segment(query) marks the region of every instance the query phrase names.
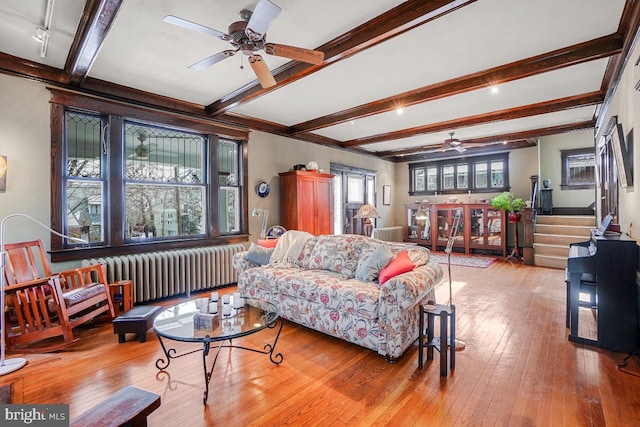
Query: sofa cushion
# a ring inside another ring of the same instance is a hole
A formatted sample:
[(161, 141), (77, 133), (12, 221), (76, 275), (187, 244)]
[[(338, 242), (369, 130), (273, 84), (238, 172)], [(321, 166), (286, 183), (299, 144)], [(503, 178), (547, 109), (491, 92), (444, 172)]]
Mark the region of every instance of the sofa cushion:
[(366, 236), (352, 235), (325, 235), (319, 236), (317, 242), (312, 251), (308, 268), (315, 269), (327, 270), (339, 273), (348, 278), (354, 278), (356, 270), (364, 252), (372, 252), (381, 244)]
[(385, 242), (385, 245), (388, 246), (395, 255), (399, 254), (402, 251), (406, 251), (412, 263), (417, 267), (424, 265), (429, 261), (430, 253), (429, 249), (412, 243)]
[(259, 239), (258, 241), (258, 245), (264, 248), (275, 248), (276, 244), (277, 246), (278, 239)]
[(411, 271), (416, 267), (410, 259), (406, 250), (403, 250), (384, 268), (380, 272), (379, 277), (379, 281), (380, 285), (384, 284), (387, 281), (393, 277), (406, 272)]
[(268, 264), (272, 254), (275, 248), (270, 248), (259, 246), (252, 242), (249, 249), (247, 253), (247, 259), (259, 265), (263, 265)]
[(394, 253), (385, 245), (381, 245), (369, 255), (365, 257), (356, 270), (355, 277), (360, 280), (367, 282), (374, 281), (378, 276), (381, 270), (389, 264), (394, 257)]
[(308, 239), (298, 257), (294, 261), (294, 266), (306, 269), (309, 267), (309, 263), (311, 256), (313, 250), (317, 242), (317, 238), (313, 237), (315, 238)]
[(244, 274), (242, 280), (253, 285), (248, 288), (247, 295), (252, 298), (255, 294), (255, 288), (269, 290), (283, 298), (292, 298), (309, 301), (323, 306), (332, 310), (355, 314), (372, 319), (377, 318), (380, 292), (376, 284), (372, 282), (364, 282), (357, 279), (346, 280), (342, 274), (324, 270), (304, 270), (297, 268), (282, 268), (267, 266), (248, 269)]

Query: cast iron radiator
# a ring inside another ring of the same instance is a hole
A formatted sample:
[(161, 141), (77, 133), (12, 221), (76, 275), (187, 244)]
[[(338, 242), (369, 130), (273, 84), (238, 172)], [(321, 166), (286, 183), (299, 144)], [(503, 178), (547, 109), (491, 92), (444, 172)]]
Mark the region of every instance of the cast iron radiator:
[(134, 285), (134, 302), (143, 302), (185, 293), (189, 296), (191, 292), (229, 284), (237, 282), (237, 274), (232, 265), (233, 254), (244, 251), (245, 247), (241, 244), (230, 244), (226, 245), (144, 253), (82, 260), (82, 265), (101, 263), (106, 264), (107, 280), (111, 283), (120, 280), (132, 280)]
[(391, 226), (387, 227), (375, 228), (373, 231), (373, 238), (385, 241), (396, 242), (403, 242), (404, 236), (404, 228), (401, 226)]

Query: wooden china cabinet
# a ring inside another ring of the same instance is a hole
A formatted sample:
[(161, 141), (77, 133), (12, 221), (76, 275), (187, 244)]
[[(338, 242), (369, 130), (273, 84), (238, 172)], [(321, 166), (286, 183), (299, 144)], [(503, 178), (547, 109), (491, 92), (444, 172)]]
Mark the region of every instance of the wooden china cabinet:
[(446, 247), (454, 218), (458, 213), (461, 217), (460, 224), (453, 245), (453, 249), (469, 254), (474, 252), (495, 251), (500, 252), (506, 257), (506, 217), (504, 211), (495, 210), (489, 203), (447, 203), (437, 204), (429, 203), (423, 204), (417, 203), (415, 204), (405, 204), (405, 241), (425, 246), (435, 251), (442, 250)]
[(315, 235), (328, 234), (333, 234), (332, 191), (333, 175), (311, 171), (294, 171), (280, 173), (280, 217), (281, 225), (288, 230), (299, 230), (308, 232)]

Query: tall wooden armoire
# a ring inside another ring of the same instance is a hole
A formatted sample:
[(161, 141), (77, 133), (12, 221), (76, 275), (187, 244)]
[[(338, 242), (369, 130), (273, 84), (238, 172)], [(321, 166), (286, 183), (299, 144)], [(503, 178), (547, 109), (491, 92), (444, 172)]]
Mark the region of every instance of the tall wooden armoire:
[(333, 178), (331, 174), (308, 171), (300, 171), (296, 170), (280, 173), (280, 221), (282, 226), (288, 230), (299, 230), (308, 232), (315, 235), (328, 234), (333, 234), (332, 186)]

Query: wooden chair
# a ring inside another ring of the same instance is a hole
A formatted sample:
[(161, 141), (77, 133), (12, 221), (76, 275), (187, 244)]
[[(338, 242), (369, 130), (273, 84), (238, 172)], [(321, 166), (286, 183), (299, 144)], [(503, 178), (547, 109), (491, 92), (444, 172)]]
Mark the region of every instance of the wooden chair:
[[(8, 351), (43, 352), (55, 350), (71, 344), (78, 340), (73, 337), (72, 329), (91, 320), (100, 314), (107, 313), (112, 320), (115, 316), (114, 306), (109, 293), (104, 266), (98, 264), (60, 272), (54, 275), (51, 270), (41, 240), (35, 240), (26, 242), (6, 244), (6, 263), (4, 272), (8, 286), (6, 290), (8, 313), (7, 330), (5, 334)], [(62, 336), (64, 343), (28, 347), (24, 345), (56, 336)]]

